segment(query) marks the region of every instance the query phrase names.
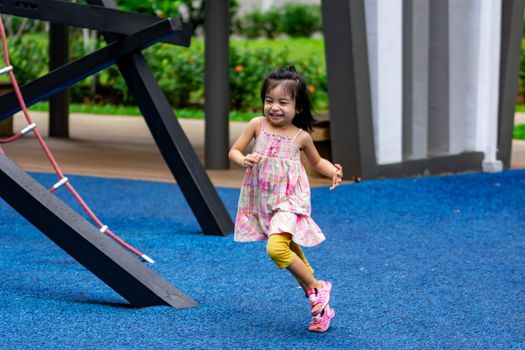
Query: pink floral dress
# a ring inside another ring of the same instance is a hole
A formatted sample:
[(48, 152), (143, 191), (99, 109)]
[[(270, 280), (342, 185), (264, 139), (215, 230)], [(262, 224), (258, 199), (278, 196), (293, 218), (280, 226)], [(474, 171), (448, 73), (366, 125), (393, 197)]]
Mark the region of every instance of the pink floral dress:
[(287, 137), (269, 133), (264, 130), (264, 119), (261, 119), (259, 131), (254, 144), (253, 153), (259, 154), (260, 158), (259, 163), (253, 167), (247, 169), (241, 189), (235, 226), (234, 239), (239, 242), (247, 242), (267, 239), (270, 234), (286, 232), (292, 234), (294, 242), (302, 246), (309, 247), (317, 245), (326, 239), (321, 230), (311, 217), (310, 188), (307, 175), (300, 159), (300, 151), (294, 142), (301, 130), (293, 137)]

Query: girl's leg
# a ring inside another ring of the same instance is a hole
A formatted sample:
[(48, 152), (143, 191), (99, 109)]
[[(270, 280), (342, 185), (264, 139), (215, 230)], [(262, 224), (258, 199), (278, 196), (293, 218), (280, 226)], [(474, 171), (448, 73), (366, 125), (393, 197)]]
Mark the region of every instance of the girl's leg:
[(267, 253), (278, 266), (280, 268), (287, 268), (299, 283), (305, 292), (310, 289), (315, 288), (320, 288), (321, 286), (320, 282), (313, 277), (313, 271), (299, 246), (293, 243), (291, 234), (287, 233), (283, 233), (279, 234), (273, 234), (268, 237)]
[(304, 262), (306, 266), (310, 271), (313, 275), (314, 271), (313, 268), (311, 266), (305, 256), (303, 252), (303, 251), (299, 245), (292, 241), (291, 241), (290, 245), (290, 249)]
[(313, 277), (313, 271), (299, 246), (292, 246), (292, 235), (288, 233), (281, 233), (279, 234), (273, 234), (269, 236), (266, 249), (268, 254), (280, 269), (287, 268), (298, 282), (305, 292), (310, 302), (312, 308), (311, 312), (312, 316), (316, 317), (321, 314), (328, 304), (330, 297), (331, 283), (317, 280)]

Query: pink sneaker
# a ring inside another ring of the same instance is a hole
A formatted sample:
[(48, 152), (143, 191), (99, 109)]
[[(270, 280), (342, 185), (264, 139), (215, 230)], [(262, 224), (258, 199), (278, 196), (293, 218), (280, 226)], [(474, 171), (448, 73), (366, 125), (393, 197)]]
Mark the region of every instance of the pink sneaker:
[(312, 316), (316, 316), (320, 314), (324, 308), (328, 305), (330, 298), (330, 294), (332, 287), (331, 283), (320, 280), (321, 286), (322, 286), (319, 290), (316, 288), (309, 289), (306, 293), (311, 305), (311, 312)]
[(326, 306), (320, 314), (316, 316), (312, 317), (311, 323), (309, 325), (308, 330), (312, 332), (317, 332), (321, 333), (327, 331), (330, 325), (331, 319), (335, 318), (335, 310), (326, 305)]

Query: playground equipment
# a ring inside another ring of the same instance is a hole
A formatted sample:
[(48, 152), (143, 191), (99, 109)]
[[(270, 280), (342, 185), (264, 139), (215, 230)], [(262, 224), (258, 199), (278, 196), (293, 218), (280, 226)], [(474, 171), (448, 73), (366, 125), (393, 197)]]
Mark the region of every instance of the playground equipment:
[[(93, 29), (102, 32), (107, 42), (107, 46), (75, 61), (56, 69), (44, 76), (26, 84), (19, 89), (12, 70), (16, 71), (16, 61), (13, 68), (7, 60), (4, 72), (9, 74), (15, 91), (0, 97), (0, 121), (22, 109), (30, 123), (30, 119), (25, 108), (65, 89), (80, 80), (114, 64), (118, 66), (134, 97), (161, 152), (205, 234), (228, 235), (233, 229), (233, 223), (173, 113), (169, 104), (148, 67), (140, 51), (160, 41), (189, 47), (192, 27), (175, 19), (163, 19), (118, 11), (113, 0), (88, 0), (89, 5), (82, 5), (61, 1), (42, 1), (38, 0), (18, 1), (2, 0), (0, 4), (0, 13), (49, 21), (51, 23)], [(153, 261), (112, 234), (113, 241), (101, 232), (111, 234), (110, 230), (92, 214), (87, 206), (82, 205), (98, 226), (98, 230), (51, 193), (64, 185), (77, 197), (76, 192), (55, 163), (51, 154), (39, 138), (47, 155), (59, 176), (59, 181), (48, 191), (19, 168), (0, 151), (0, 196), (64, 250), (131, 303), (137, 306), (160, 305), (166, 304), (179, 308), (193, 306), (197, 304), (117, 246), (115, 240), (131, 251), (148, 261)], [(12, 141), (32, 130), (38, 138), (38, 130), (35, 125), (31, 124), (13, 137), (4, 141)], [(8, 49), (4, 46), (5, 58)]]
[(343, 0), (339, 1), (322, 1), (323, 27), (325, 43), (330, 111), (331, 148), (333, 159), (345, 166), (345, 174), (368, 179), (387, 177), (413, 176), (466, 171), (497, 171), (510, 166), (511, 147), (515, 100), (518, 86), (521, 38), (523, 30), (524, 0), (473, 0), (457, 1), (423, 0), (388, 1), (372, 0)]

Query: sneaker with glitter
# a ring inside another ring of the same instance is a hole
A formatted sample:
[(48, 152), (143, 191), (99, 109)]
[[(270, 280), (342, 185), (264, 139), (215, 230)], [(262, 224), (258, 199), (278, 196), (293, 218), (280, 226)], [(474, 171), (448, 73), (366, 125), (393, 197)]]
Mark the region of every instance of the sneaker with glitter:
[(333, 285), (329, 282), (324, 281), (320, 280), (321, 285), (321, 289), (314, 288), (307, 290), (306, 295), (310, 302), (311, 308), (311, 312), (312, 316), (316, 316), (320, 314), (324, 308), (328, 305), (330, 298), (330, 293)]
[(313, 316), (308, 328), (309, 331), (322, 333), (327, 331), (330, 325), (331, 320), (335, 317), (335, 310), (328, 305), (327, 305), (318, 316)]

